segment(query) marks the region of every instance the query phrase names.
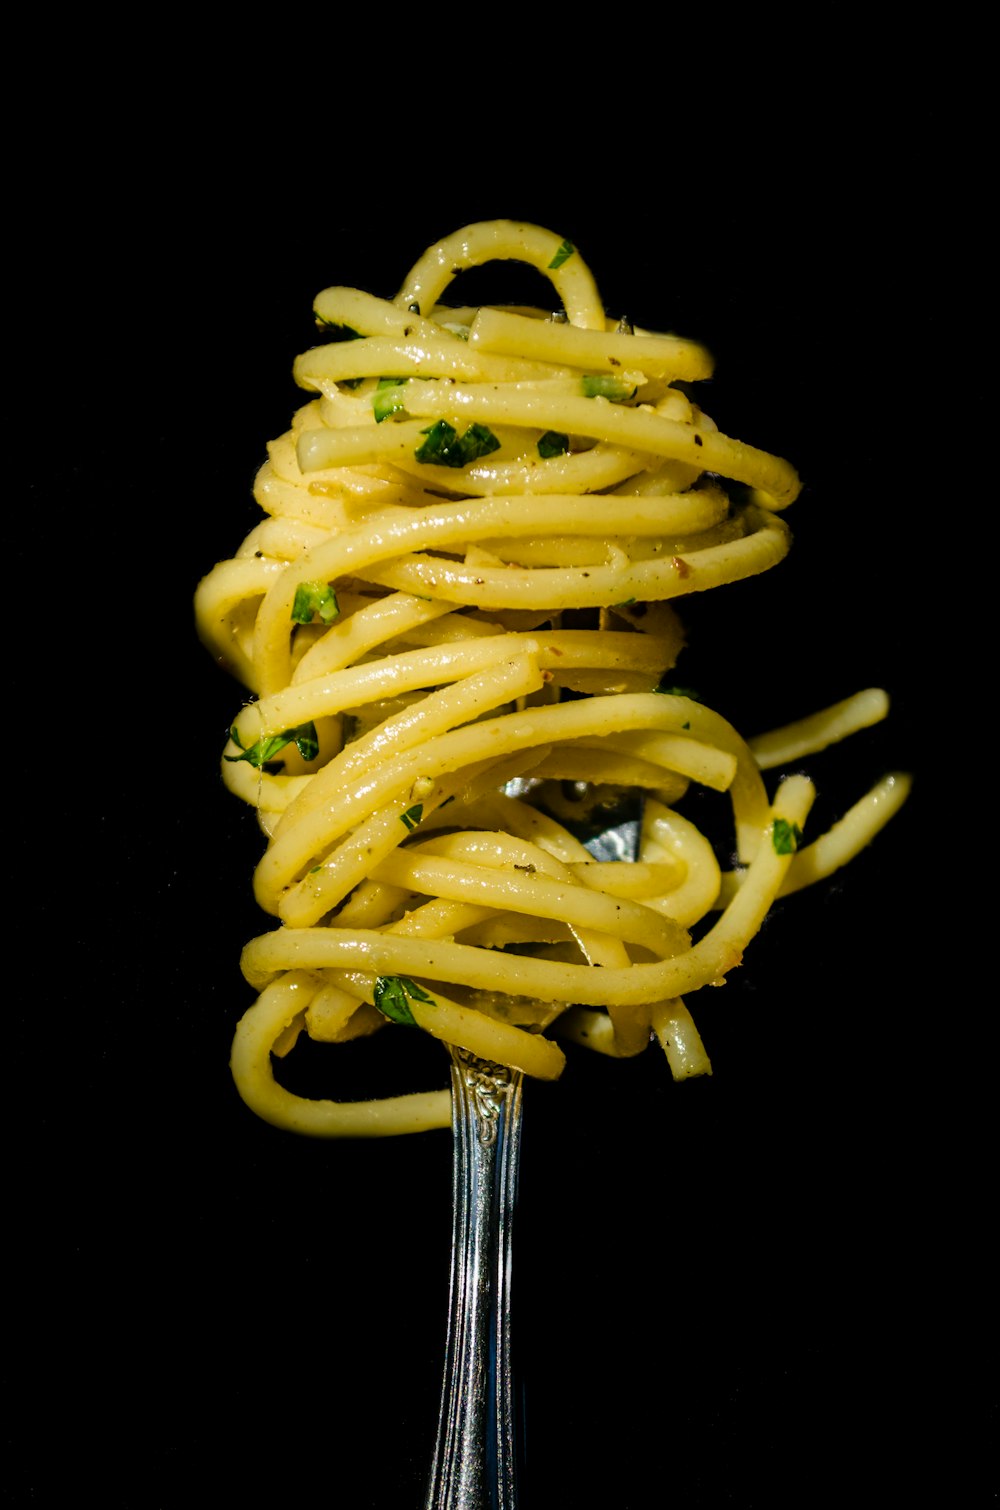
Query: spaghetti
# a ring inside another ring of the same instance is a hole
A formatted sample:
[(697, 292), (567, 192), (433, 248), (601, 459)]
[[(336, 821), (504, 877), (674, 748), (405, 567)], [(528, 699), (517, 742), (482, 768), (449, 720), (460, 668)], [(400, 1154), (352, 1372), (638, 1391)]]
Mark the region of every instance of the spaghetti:
[[(256, 900), (277, 925), (245, 946), (241, 969), (258, 996), (236, 1029), (231, 1066), (242, 1099), (274, 1125), (317, 1136), (398, 1134), (451, 1125), (448, 1090), (353, 1102), (303, 1098), (280, 1085), (273, 1068), (302, 1034), (332, 1045), (399, 1023), (542, 1079), (558, 1078), (566, 1061), (559, 1039), (622, 1057), (658, 1042), (676, 1079), (711, 1071), (685, 998), (733, 970), (775, 899), (828, 875), (865, 847), (908, 796), (909, 777), (888, 775), (827, 833), (802, 844), (815, 788), (798, 773), (769, 793), (762, 774), (886, 717), (888, 698), (875, 688), (749, 744), (726, 720), (669, 683), (685, 637), (672, 599), (761, 573), (783, 559), (791, 541), (782, 514), (801, 487), (790, 464), (723, 434), (689, 394), (713, 367), (699, 344), (608, 320), (589, 269), (571, 244), (539, 226), (496, 220), (468, 226), (425, 251), (391, 301), (349, 288), (326, 288), (313, 305), (323, 342), (296, 359), (294, 378), (312, 396), (269, 450), (254, 490), (266, 518), (198, 584), (195, 616), (201, 640), (253, 695), (235, 717), (221, 763), (226, 787), (255, 810), (267, 842), (253, 879)], [(447, 306), (442, 297), (460, 271), (497, 259), (529, 263), (551, 282), (556, 309)], [(582, 812), (599, 821), (628, 792), (645, 794), (637, 862), (596, 861), (583, 841)], [(711, 843), (678, 808), (691, 782), (727, 795), (738, 864), (723, 873)]]

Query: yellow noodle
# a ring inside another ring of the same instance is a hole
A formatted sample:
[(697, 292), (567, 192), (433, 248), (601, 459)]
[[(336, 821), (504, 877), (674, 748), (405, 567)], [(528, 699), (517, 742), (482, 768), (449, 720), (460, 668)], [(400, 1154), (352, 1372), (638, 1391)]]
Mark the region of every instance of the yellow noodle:
[[(688, 1000), (735, 969), (775, 900), (827, 875), (861, 850), (907, 798), (909, 777), (888, 776), (827, 832), (801, 844), (815, 790), (800, 773), (767, 790), (762, 773), (804, 757), (887, 716), (888, 697), (874, 688), (749, 743), (718, 713), (669, 686), (685, 637), (672, 601), (771, 569), (788, 553), (792, 536), (779, 514), (801, 491), (793, 466), (721, 431), (687, 386), (712, 375), (712, 358), (699, 344), (609, 316), (581, 253), (553, 230), (506, 220), (466, 226), (425, 251), (391, 300), (333, 285), (315, 298), (319, 343), (294, 361), (294, 379), (312, 395), (270, 445), (253, 490), (264, 517), (198, 584), (194, 603), (199, 636), (253, 697), (235, 712), (221, 767), (227, 789), (256, 810), (265, 844), (253, 878), (256, 900), (279, 924), (245, 945), (241, 968), (257, 997), (239, 1021), (230, 1062), (240, 1096), (266, 1121), (311, 1136), (387, 1136), (448, 1125), (451, 1098), (445, 1089), (363, 1101), (304, 1098), (281, 1083), (303, 1034), (330, 1047), (390, 1030), (420, 1032), (545, 1080), (559, 1077), (566, 1059), (554, 1038), (624, 1059), (658, 1043), (676, 1080), (712, 1073)], [(531, 265), (552, 284), (553, 311), (449, 305), (443, 299), (461, 270), (508, 258)], [(646, 793), (638, 856), (630, 863), (595, 859), (579, 836), (636, 788)], [(711, 842), (676, 806), (694, 782), (728, 809), (736, 867), (723, 875)]]

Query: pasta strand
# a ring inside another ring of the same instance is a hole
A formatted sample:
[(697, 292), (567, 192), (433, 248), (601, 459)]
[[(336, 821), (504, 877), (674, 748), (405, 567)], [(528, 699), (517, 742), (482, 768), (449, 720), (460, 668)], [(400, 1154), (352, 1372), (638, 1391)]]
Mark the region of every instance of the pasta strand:
[[(279, 1128), (316, 1137), (394, 1136), (450, 1125), (447, 1089), (361, 1100), (304, 1097), (292, 1088), (302, 1035), (327, 1047), (409, 1030), (543, 1079), (558, 1079), (567, 1062), (564, 1044), (626, 1059), (658, 1044), (675, 1080), (712, 1074), (689, 1002), (701, 988), (724, 985), (777, 900), (827, 876), (860, 852), (905, 802), (911, 783), (905, 772), (885, 776), (827, 832), (805, 838), (816, 789), (798, 770), (769, 790), (764, 777), (886, 718), (890, 699), (874, 687), (749, 742), (720, 714), (671, 683), (685, 635), (674, 601), (771, 570), (792, 546), (782, 513), (801, 493), (792, 464), (725, 433), (691, 395), (714, 365), (699, 343), (613, 319), (579, 250), (553, 230), (497, 219), (463, 227), (425, 250), (390, 299), (333, 284), (315, 297), (318, 344), (296, 357), (292, 375), (309, 397), (269, 446), (253, 488), (262, 516), (233, 555), (207, 572), (194, 593), (197, 630), (208, 651), (247, 689), (220, 756), (225, 788), (256, 811), (263, 839), (253, 895), (276, 925), (245, 944), (240, 967), (256, 998), (239, 1020), (230, 1059), (235, 1085), (249, 1108)], [(553, 309), (481, 307), (443, 302), (463, 270), (510, 259), (534, 268), (551, 285)], [(637, 857), (597, 860), (584, 841), (628, 811), (643, 796)], [(682, 806), (692, 785), (718, 804), (732, 834), (730, 869)]]

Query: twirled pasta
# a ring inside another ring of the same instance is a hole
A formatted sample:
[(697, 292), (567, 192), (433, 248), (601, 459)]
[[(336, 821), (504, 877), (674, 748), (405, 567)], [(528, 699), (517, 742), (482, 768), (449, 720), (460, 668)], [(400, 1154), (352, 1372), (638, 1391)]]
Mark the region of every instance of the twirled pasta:
[[(791, 465), (721, 433), (688, 392), (713, 366), (699, 344), (610, 321), (579, 251), (541, 227), (498, 220), (469, 225), (426, 251), (390, 302), (347, 287), (325, 289), (313, 305), (325, 342), (298, 356), (293, 375), (312, 396), (269, 450), (254, 493), (267, 518), (197, 586), (196, 626), (207, 647), (255, 696), (236, 715), (221, 766), (228, 789), (255, 808), (268, 843), (253, 878), (257, 901), (278, 925), (246, 945), (241, 968), (259, 996), (237, 1027), (231, 1066), (243, 1100), (273, 1124), (314, 1135), (387, 1135), (450, 1124), (448, 1090), (357, 1102), (304, 1099), (281, 1086), (272, 1067), (302, 1032), (330, 1044), (368, 1034), (393, 1019), (536, 1077), (557, 1078), (565, 1061), (556, 1037), (621, 1057), (659, 1041), (677, 1079), (710, 1069), (684, 998), (735, 968), (775, 898), (826, 875), (860, 851), (907, 797), (909, 777), (889, 775), (828, 833), (800, 847), (815, 790), (800, 774), (767, 791), (762, 772), (884, 718), (889, 701), (875, 688), (749, 745), (727, 721), (666, 682), (685, 640), (671, 599), (763, 572), (786, 556), (791, 537), (780, 515), (801, 486)], [(450, 307), (440, 300), (459, 272), (496, 258), (531, 264), (552, 282), (556, 310)], [(623, 789), (645, 792), (638, 862), (596, 861), (571, 816), (612, 805)], [(676, 808), (692, 780), (729, 796), (739, 865), (724, 875), (709, 840)]]

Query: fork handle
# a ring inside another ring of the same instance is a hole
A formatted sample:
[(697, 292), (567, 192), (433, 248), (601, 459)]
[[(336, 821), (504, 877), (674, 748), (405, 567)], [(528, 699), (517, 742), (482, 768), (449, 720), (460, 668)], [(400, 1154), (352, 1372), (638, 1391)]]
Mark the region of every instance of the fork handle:
[(516, 1510), (516, 1436), (513, 1403), (510, 1340), (511, 1243), (520, 1147), (522, 1073), (451, 1047), (453, 1151), (453, 1235), (448, 1330), (437, 1439), (425, 1510)]

